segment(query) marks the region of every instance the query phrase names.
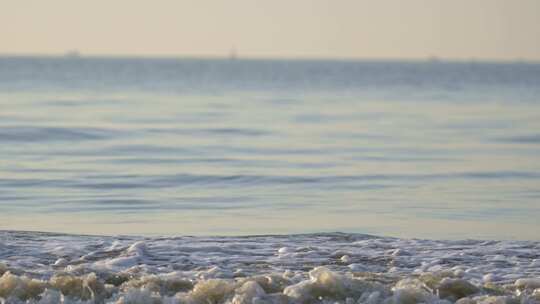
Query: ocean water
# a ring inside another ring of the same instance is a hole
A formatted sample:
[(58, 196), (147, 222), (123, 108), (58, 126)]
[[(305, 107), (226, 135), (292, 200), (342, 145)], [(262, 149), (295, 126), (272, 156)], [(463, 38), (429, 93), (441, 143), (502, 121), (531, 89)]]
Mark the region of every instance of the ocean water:
[(520, 62), (346, 61), (37, 57), (0, 57), (0, 303), (55, 303), (326, 304), (499, 303), (540, 304), (540, 64)]
[(338, 231), (388, 236), (445, 239), (474, 238), (540, 240), (540, 64), (521, 63), (360, 61), (256, 60), (34, 57), (0, 57), (0, 229), (94, 234), (171, 235), (233, 235), (311, 233)]

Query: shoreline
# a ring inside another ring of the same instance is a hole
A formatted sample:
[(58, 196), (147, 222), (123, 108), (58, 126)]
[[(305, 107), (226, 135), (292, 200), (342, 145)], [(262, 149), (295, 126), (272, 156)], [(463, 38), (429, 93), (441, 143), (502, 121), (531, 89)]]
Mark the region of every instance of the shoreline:
[(355, 234), (337, 233), (239, 237), (142, 237), (122, 236), (112, 237), (5, 231), (0, 233), (0, 295), (9, 303), (100, 303), (268, 303), (272, 304), (321, 303), (452, 303), (458, 301), (462, 303), (536, 303), (540, 294), (540, 242), (512, 241), (484, 241), (472, 240), (450, 241), (389, 238)]

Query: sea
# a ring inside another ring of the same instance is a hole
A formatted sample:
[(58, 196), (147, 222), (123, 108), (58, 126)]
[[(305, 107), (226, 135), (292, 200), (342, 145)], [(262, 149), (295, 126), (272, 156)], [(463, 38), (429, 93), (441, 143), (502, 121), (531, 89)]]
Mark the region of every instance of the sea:
[(324, 304), (501, 303), (540, 304), (540, 63), (522, 61), (356, 60), (101, 57), (69, 56), (5, 56), (0, 56), (0, 303), (53, 303)]

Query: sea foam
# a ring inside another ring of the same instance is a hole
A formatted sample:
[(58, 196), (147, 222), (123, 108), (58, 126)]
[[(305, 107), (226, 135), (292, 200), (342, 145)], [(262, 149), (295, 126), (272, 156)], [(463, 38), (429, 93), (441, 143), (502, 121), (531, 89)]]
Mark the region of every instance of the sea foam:
[(13, 232), (0, 232), (0, 303), (137, 303), (244, 304), (342, 303), (346, 304), (479, 303), (540, 303), (540, 270), (536, 263), (540, 246), (538, 242), (408, 240), (353, 234), (334, 233), (301, 235), (239, 237), (102, 237)]

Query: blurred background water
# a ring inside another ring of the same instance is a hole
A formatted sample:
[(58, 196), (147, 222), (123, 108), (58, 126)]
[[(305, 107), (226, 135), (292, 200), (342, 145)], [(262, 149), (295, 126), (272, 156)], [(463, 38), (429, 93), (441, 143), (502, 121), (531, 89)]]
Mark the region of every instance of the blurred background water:
[(407, 237), (456, 238), (540, 239), (540, 64), (520, 62), (353, 61), (104, 58), (70, 57), (0, 57), (0, 229), (102, 234), (228, 235), (338, 231)]

